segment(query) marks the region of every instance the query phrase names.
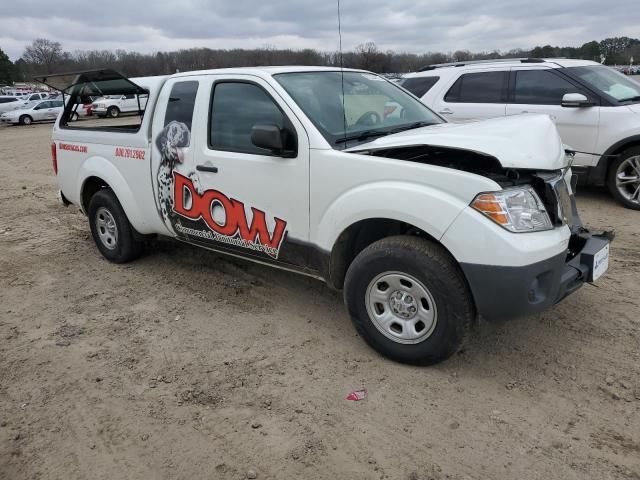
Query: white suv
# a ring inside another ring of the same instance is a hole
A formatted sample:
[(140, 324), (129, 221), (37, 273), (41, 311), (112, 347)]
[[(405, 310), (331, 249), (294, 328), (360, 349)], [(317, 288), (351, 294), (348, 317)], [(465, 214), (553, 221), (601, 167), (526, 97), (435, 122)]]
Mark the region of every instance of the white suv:
[(560, 59), (510, 59), (453, 63), (427, 66), (418, 72), (405, 75), (400, 84), (449, 121), (458, 123), (511, 115), (534, 113), (548, 114), (556, 124), (564, 143), (578, 151), (575, 155), (574, 170), (581, 184), (606, 185), (616, 199), (629, 208), (640, 210), (640, 84), (615, 70), (592, 61)]

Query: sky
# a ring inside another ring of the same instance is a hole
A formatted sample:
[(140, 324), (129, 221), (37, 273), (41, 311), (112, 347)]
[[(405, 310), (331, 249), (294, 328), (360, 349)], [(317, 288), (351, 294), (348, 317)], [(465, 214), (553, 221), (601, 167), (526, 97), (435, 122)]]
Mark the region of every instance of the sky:
[[(333, 51), (338, 49), (337, 20), (337, 0), (131, 0), (85, 1), (63, 0), (22, 0), (3, 10), (0, 19), (0, 46), (13, 60), (17, 59), (32, 40), (39, 37), (59, 41), (66, 51), (101, 49), (121, 49), (145, 52), (166, 51), (197, 47), (224, 48), (247, 48), (268, 47)], [(635, 0), (528, 0), (495, 1), (487, 0), (341, 0), (343, 49), (350, 50), (362, 43), (373, 41), (380, 50), (411, 52), (470, 50), (475, 52), (533, 47), (537, 45), (579, 46), (588, 41), (614, 36), (640, 37), (640, 7)]]

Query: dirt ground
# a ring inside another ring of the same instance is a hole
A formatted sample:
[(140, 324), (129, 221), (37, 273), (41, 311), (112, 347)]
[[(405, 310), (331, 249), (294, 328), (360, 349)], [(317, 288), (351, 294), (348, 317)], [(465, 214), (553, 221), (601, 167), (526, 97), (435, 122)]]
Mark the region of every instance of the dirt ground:
[[(465, 350), (443, 364), (428, 368), (406, 367), (381, 358), (354, 333), (340, 296), (315, 280), (164, 241), (137, 262), (119, 267), (102, 259), (93, 243), (86, 219), (75, 209), (58, 205), (49, 152), (51, 124), (28, 127), (0, 127), (0, 479), (245, 479), (294, 479), (640, 479), (640, 213), (622, 209), (600, 190), (580, 192), (577, 200), (585, 223), (597, 229), (616, 229), (609, 273), (595, 286), (587, 286), (545, 314), (498, 325), (480, 323)], [(357, 402), (344, 400), (351, 389), (368, 388), (368, 400)]]

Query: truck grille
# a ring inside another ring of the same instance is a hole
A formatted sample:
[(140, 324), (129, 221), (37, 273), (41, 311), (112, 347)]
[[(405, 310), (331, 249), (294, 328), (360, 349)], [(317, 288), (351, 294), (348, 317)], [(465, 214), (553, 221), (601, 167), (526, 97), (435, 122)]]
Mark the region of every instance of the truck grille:
[(575, 223), (579, 221), (575, 207), (575, 203), (570, 193), (563, 172), (557, 172), (551, 173), (541, 172), (535, 175), (538, 181), (534, 182), (534, 187), (543, 202), (553, 224), (557, 226), (567, 225), (571, 228)]
[(563, 221), (571, 227), (573, 225), (574, 209), (571, 197), (564, 177), (562, 177), (555, 183), (553, 188), (558, 202), (559, 217), (563, 219)]

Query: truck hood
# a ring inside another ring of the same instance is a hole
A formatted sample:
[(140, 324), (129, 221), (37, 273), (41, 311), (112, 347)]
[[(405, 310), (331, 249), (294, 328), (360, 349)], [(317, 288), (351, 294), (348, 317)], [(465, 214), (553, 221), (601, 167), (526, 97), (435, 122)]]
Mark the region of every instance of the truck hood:
[(549, 170), (558, 170), (568, 165), (562, 142), (554, 124), (548, 115), (528, 114), (523, 115), (503, 117), (476, 122), (461, 124), (446, 123), (415, 129), (386, 136), (345, 150), (353, 153), (423, 145), (436, 146), (467, 150), (492, 156), (497, 159), (504, 168), (515, 168)]

